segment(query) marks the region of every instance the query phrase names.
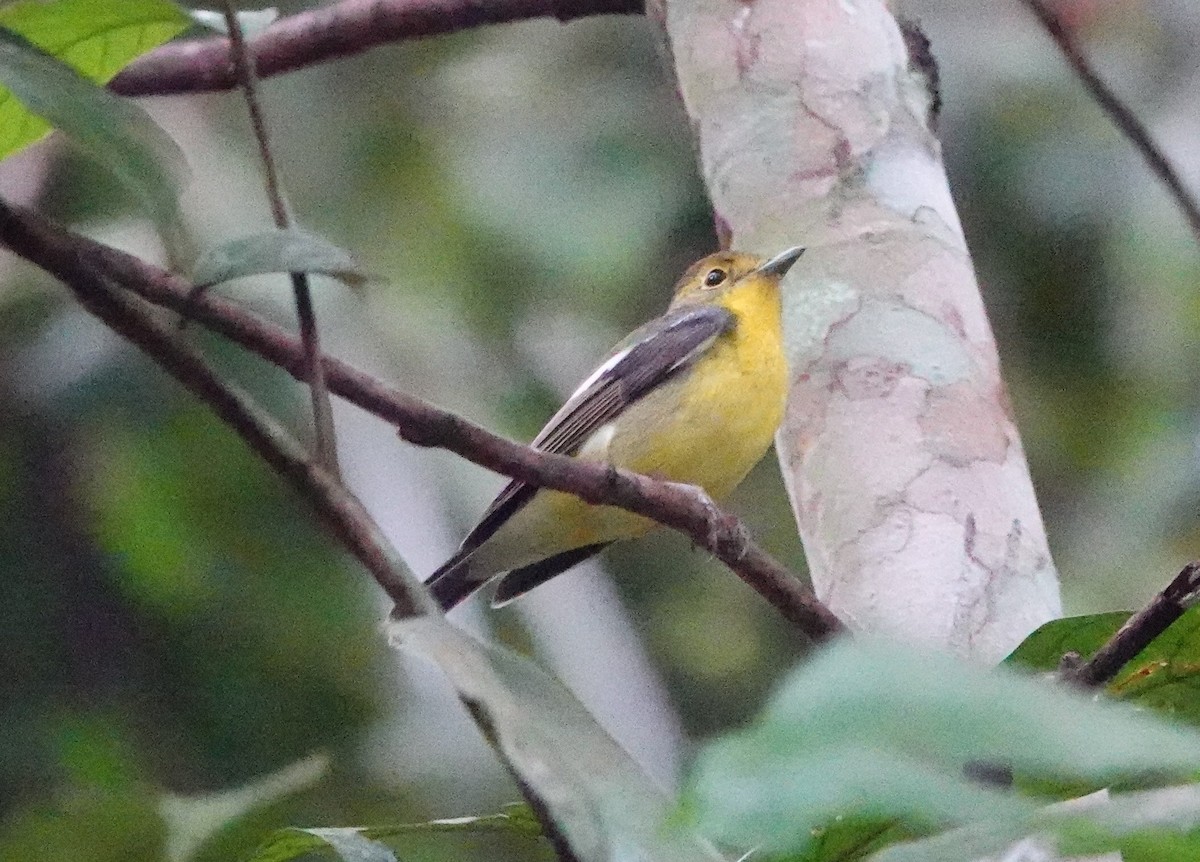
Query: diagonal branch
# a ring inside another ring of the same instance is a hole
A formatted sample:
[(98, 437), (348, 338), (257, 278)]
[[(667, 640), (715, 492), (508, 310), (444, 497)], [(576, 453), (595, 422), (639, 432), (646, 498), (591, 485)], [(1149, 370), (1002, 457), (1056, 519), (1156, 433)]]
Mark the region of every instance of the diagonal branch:
[(1062, 676), (1070, 682), (1085, 687), (1100, 687), (1113, 679), (1120, 670), (1184, 614), (1188, 607), (1195, 603), (1200, 590), (1200, 562), (1192, 562), (1183, 567), (1179, 574), (1141, 610), (1130, 617), (1120, 629), (1087, 661), (1075, 668), (1068, 668)]
[[(490, 470), (529, 483), (577, 495), (589, 503), (613, 505), (647, 517), (683, 533), (717, 557), (776, 608), (778, 612), (814, 640), (827, 639), (845, 627), (797, 578), (746, 538), (745, 529), (737, 519), (716, 509), (706, 497), (687, 487), (658, 481), (627, 471), (547, 453), (501, 438), (466, 420), (398, 390), (335, 359), (323, 357), (330, 391), (395, 425), (403, 438), (417, 445), (444, 448)], [(131, 255), (71, 233), (28, 210), (0, 202), (0, 242), (71, 286), (95, 270), (153, 303), (187, 314), (198, 322), (286, 370), (298, 380), (303, 380), (303, 350), (298, 338), (233, 302), (208, 293), (189, 301), (190, 284)]]
[[(215, 371), (164, 322), (153, 318), (144, 302), (113, 290), (102, 272), (90, 266), (85, 256), (80, 255), (61, 261), (60, 277), (83, 306), (91, 313), (141, 349), (181, 384), (213, 409), (276, 472), (293, 486), (329, 525), (336, 538), (363, 564), (395, 605), (394, 614), (405, 617), (437, 612), (436, 603), (418, 584), (360, 502), (322, 468), (312, 464), (306, 452), (245, 394), (219, 378)], [(7, 240), (10, 212), (0, 205), (0, 234)]]
[[(89, 266), (87, 259), (78, 257), (63, 264), (72, 277), (65, 282), (83, 306), (109, 327), (130, 341), (215, 412), (273, 469), (303, 495), (330, 526), (335, 536), (356, 556), (393, 601), (392, 619), (441, 615), (438, 604), (409, 571), (361, 502), (346, 490), (339, 479), (313, 464), (304, 450), (244, 393), (223, 381), (199, 354), (181, 340), (181, 334), (150, 314), (146, 302), (111, 288), (105, 275)], [(560, 834), (538, 790), (517, 776), (518, 785), (539, 818), (544, 833), (552, 837)], [(483, 734), (515, 777), (518, 773), (507, 751), (496, 742), (480, 712), (464, 701)], [(554, 842), (557, 857), (564, 862), (573, 862), (578, 858), (564, 840)], [(0, 231), (7, 226), (7, 211), (0, 205)]]
[[(362, 52), (387, 43), (450, 33), (485, 25), (552, 16), (563, 22), (590, 15), (642, 13), (642, 0), (414, 0), (342, 0), (337, 3), (277, 20), (251, 44), (258, 76), (265, 78)], [(237, 84), (227, 39), (215, 38), (168, 43), (134, 61), (108, 85), (116, 92), (127, 96), (162, 95), (229, 90)]]
[(1054, 41), (1085, 87), (1111, 120), (1141, 154), (1154, 174), (1159, 178), (1184, 214), (1195, 237), (1200, 241), (1200, 204), (1186, 187), (1175, 169), (1141, 122), (1095, 71), (1079, 49), (1073, 36), (1052, 9), (1047, 6), (1044, 0), (1020, 0), (1035, 15), (1042, 26)]

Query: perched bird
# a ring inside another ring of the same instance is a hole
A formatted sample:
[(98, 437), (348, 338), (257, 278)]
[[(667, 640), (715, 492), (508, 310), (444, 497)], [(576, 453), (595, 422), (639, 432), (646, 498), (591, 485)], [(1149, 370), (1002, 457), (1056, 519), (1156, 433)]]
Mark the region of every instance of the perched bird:
[[(782, 418), (788, 381), (782, 342), (780, 281), (804, 250), (795, 246), (767, 260), (730, 251), (709, 255), (691, 266), (677, 282), (668, 311), (631, 333), (581, 385), (531, 443), (536, 449), (603, 462), (662, 479), (701, 487), (715, 500), (731, 492), (765, 453)], [(614, 507), (589, 505), (572, 495), (513, 481), (502, 490), (454, 555), (428, 579), (428, 585), (444, 609), (452, 608), (499, 573), (504, 573), (492, 603), (502, 605), (595, 554), (613, 541), (639, 536), (655, 526), (653, 521)]]

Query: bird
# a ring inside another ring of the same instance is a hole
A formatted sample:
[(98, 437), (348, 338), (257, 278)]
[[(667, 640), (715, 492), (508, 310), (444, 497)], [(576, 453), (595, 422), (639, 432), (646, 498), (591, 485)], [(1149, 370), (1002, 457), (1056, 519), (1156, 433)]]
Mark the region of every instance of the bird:
[[(690, 266), (676, 282), (668, 309), (624, 338), (564, 403), (530, 444), (535, 449), (608, 464), (668, 481), (700, 487), (713, 501), (729, 495), (767, 451), (784, 414), (788, 377), (783, 343), (780, 282), (805, 249), (796, 245), (768, 258), (725, 250), (705, 257)], [(455, 554), (425, 581), (443, 610), (449, 610), (501, 574), (491, 605), (500, 607), (595, 554), (614, 541), (638, 537), (657, 525), (649, 519), (612, 506), (593, 506), (568, 493), (543, 489), (514, 479), (497, 495)]]

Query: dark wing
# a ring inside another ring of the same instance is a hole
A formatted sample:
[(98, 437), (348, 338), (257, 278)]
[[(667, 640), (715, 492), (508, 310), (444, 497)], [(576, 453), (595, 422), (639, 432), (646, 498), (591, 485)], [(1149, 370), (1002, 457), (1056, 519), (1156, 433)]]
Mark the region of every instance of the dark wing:
[(570, 550), (510, 572), (501, 579), (491, 602), (493, 608), (498, 608), (520, 597), (535, 587), (600, 552), (611, 543), (599, 543)]
[[(535, 448), (558, 454), (574, 454), (592, 434), (619, 415), (625, 408), (688, 366), (717, 338), (732, 329), (736, 321), (732, 313), (718, 306), (697, 306), (670, 311), (632, 333), (582, 385), (549, 421), (531, 444)], [(537, 488), (515, 480), (503, 489), (462, 544), (463, 551), (477, 547), (491, 536), (536, 493)]]

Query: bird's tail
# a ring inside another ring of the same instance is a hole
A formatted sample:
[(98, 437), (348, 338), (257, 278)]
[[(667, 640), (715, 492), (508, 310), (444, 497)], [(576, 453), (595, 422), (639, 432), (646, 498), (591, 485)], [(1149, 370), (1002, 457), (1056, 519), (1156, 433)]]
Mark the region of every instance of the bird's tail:
[(444, 611), (448, 611), (459, 604), (484, 584), (487, 578), (481, 580), (472, 572), (471, 557), (476, 548), (465, 548), (460, 550), (427, 579), (426, 584)]

